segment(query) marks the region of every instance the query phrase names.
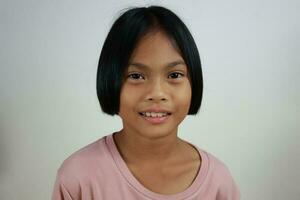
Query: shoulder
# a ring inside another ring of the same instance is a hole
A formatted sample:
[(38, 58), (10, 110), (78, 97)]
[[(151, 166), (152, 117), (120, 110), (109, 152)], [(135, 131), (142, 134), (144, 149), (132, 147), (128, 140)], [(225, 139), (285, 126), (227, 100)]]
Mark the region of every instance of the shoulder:
[(101, 165), (105, 163), (105, 159), (107, 159), (106, 151), (105, 146), (104, 137), (78, 150), (72, 154), (66, 159), (63, 162), (59, 168), (57, 172), (57, 178), (63, 181), (69, 180), (76, 179), (77, 181), (83, 179), (93, 176), (90, 172), (95, 172), (97, 168), (101, 168)]
[(214, 155), (210, 153), (206, 152), (207, 156), (208, 156), (209, 160), (210, 167), (212, 171), (216, 176), (216, 177), (218, 180), (219, 181), (229, 180), (232, 179), (232, 176), (230, 171), (226, 164), (221, 160)]
[(212, 174), (213, 178), (218, 184), (217, 199), (223, 200), (224, 199), (229, 199), (236, 200), (240, 199), (240, 192), (238, 187), (229, 169), (225, 164), (225, 163), (213, 155), (209, 153), (207, 153), (210, 159), (211, 165)]
[(105, 136), (92, 143), (80, 149), (72, 154), (66, 159), (63, 162), (57, 171), (56, 181), (55, 181), (53, 193), (53, 199), (71, 199), (75, 197), (79, 199), (81, 195), (82, 190), (87, 190), (94, 185), (96, 176), (98, 181), (104, 180), (103, 177), (107, 177), (107, 173), (111, 167), (107, 148), (106, 150)]
[(202, 150), (203, 154), (207, 156), (208, 160), (208, 176), (207, 176), (209, 180), (210, 186), (216, 189), (216, 199), (221, 200), (228, 200), (226, 199), (236, 200), (240, 199), (240, 192), (238, 187), (229, 169), (225, 163), (221, 160), (212, 154)]
[(222, 161), (214, 155), (203, 149), (198, 147), (198, 146), (193, 144), (193, 146), (197, 149), (201, 156), (202, 164), (203, 166), (201, 167), (207, 168), (208, 173), (216, 178), (218, 182), (225, 181), (223, 180), (228, 180), (232, 179), (232, 177), (229, 169), (223, 161)]

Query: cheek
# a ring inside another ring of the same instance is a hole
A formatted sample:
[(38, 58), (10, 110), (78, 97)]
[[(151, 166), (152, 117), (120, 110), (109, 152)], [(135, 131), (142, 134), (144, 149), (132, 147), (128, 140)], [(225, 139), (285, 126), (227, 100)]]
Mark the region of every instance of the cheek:
[(126, 110), (131, 109), (136, 105), (137, 99), (137, 91), (132, 89), (129, 87), (125, 85), (124, 86), (121, 91), (120, 96), (120, 112), (121, 112), (125, 110), (126, 113)]
[(182, 101), (186, 101), (187, 99), (191, 99), (192, 92), (191, 89), (191, 84), (190, 86), (189, 82), (185, 82), (187, 83), (183, 85), (176, 89), (176, 91), (179, 97)]
[(178, 102), (181, 106), (181, 108), (185, 111), (183, 112), (188, 112), (190, 106), (191, 100), (192, 91), (191, 90), (190, 84), (186, 84), (181, 90), (177, 90), (178, 92)]

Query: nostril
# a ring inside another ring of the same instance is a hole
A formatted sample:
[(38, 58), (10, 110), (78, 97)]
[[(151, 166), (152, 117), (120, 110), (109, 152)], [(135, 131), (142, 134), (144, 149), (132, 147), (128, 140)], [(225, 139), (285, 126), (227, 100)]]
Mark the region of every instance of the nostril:
[[(166, 101), (168, 99), (164, 98), (162, 99), (159, 100), (161, 101)], [(147, 99), (150, 101), (154, 101), (154, 99), (152, 98)]]
[(153, 97), (147, 97), (146, 99), (149, 101), (167, 101), (167, 98), (165, 97), (156, 97), (158, 98), (151, 96)]

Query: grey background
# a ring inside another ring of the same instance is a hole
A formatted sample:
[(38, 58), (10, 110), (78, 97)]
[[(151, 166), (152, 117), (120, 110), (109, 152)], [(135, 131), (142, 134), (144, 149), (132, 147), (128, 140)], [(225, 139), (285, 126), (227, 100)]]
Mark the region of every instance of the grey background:
[(195, 117), (187, 117), (180, 127), (179, 136), (214, 154), (228, 166), (240, 188), (243, 200), (259, 199), (266, 200), (299, 199), (300, 193), (300, 136), (299, 114), (300, 108), (300, 96), (299, 15), (300, 2), (295, 0), (281, 0), (175, 1), (75, 1), (1, 0), (0, 9), (0, 21), (1, 25), (0, 38), (0, 81), (1, 85), (0, 112), (0, 199), (16, 199), (31, 200), (50, 199), (57, 169), (65, 158), (73, 152), (103, 136), (121, 128), (120, 118), (105, 115), (100, 111), (95, 88), (97, 64), (103, 42), (112, 23), (117, 17), (120, 10), (129, 6), (157, 4), (166, 6), (178, 14), (190, 29), (197, 43), (202, 60), (204, 77), (204, 96), (200, 113)]

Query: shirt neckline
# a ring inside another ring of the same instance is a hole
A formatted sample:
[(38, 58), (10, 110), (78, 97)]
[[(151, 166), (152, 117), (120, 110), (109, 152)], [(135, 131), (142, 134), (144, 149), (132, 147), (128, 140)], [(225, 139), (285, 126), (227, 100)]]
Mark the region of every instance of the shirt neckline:
[(114, 140), (113, 135), (117, 133), (116, 132), (106, 136), (106, 143), (108, 147), (112, 157), (121, 173), (129, 184), (133, 187), (139, 192), (143, 194), (152, 199), (161, 200), (166, 200), (183, 199), (187, 198), (192, 195), (198, 190), (199, 190), (201, 185), (204, 181), (206, 177), (208, 171), (209, 165), (209, 161), (207, 153), (196, 146), (188, 142), (190, 145), (196, 149), (201, 157), (201, 164), (196, 177), (191, 185), (185, 190), (179, 193), (174, 194), (170, 195), (167, 195), (156, 193), (150, 190), (141, 184), (134, 176), (129, 169), (126, 163), (122, 157), (118, 149)]

